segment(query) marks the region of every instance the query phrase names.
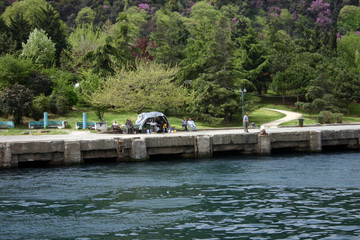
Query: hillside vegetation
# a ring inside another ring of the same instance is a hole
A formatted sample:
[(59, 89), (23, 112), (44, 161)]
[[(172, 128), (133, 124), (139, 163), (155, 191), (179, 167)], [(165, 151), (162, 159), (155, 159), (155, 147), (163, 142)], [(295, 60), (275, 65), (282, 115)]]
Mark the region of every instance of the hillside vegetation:
[(13, 118), (17, 125), (42, 118), (45, 111), (57, 118), (71, 118), (79, 113), (73, 109), (86, 107), (94, 120), (105, 118), (110, 121), (119, 116), (124, 119), (128, 117), (125, 112), (134, 119), (136, 114), (145, 111), (161, 111), (180, 120), (183, 116), (190, 116), (207, 126), (235, 126), (241, 122), (242, 96), (246, 111), (256, 116), (256, 112), (266, 99), (265, 94), (271, 93), (283, 105), (291, 105), (312, 117), (331, 115), (345, 119), (359, 113), (357, 105), (360, 94), (360, 15), (359, 0), (311, 0), (297, 1), (283, 0), (279, 1), (249, 0), (220, 1), (156, 0), (119, 1), (109, 0), (59, 0), (55, 1), (35, 0), (10, 0), (0, 2), (0, 114), (3, 119)]

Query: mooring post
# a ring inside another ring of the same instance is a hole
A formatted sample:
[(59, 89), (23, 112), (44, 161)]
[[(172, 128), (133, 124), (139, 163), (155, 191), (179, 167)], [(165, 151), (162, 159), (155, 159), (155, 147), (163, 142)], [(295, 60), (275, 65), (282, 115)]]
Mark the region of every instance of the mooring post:
[(44, 128), (47, 128), (48, 124), (48, 113), (46, 112), (44, 112)]
[(87, 113), (83, 113), (83, 129), (87, 129)]

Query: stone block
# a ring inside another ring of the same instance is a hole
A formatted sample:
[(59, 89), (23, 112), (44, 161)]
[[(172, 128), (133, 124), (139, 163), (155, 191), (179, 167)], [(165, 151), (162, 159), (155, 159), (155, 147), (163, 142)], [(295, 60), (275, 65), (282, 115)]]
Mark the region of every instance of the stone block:
[(198, 136), (197, 135), (195, 143), (196, 141), (195, 147), (196, 151), (195, 152), (197, 156), (197, 158), (208, 158), (212, 157), (213, 152), (212, 143), (212, 136)]
[(258, 154), (263, 155), (267, 155), (271, 154), (271, 135), (269, 134), (267, 135), (258, 135), (258, 151), (257, 149)]
[(134, 160), (140, 161), (149, 159), (148, 158), (148, 156), (146, 142), (144, 139), (136, 139), (132, 142), (131, 157)]
[(321, 131), (310, 131), (309, 134), (309, 150), (313, 152), (321, 152), (322, 150), (322, 139), (321, 135), (322, 135)]
[(8, 143), (0, 143), (0, 167), (12, 167), (12, 156), (11, 149)]
[(65, 141), (64, 144), (64, 163), (67, 164), (74, 164), (81, 163), (82, 161), (81, 150), (80, 146), (81, 146), (79, 141)]
[(11, 150), (12, 154), (20, 154), (35, 153), (39, 153), (60, 152), (64, 152), (64, 142), (62, 141), (37, 141), (33, 142), (16, 142), (11, 144)]

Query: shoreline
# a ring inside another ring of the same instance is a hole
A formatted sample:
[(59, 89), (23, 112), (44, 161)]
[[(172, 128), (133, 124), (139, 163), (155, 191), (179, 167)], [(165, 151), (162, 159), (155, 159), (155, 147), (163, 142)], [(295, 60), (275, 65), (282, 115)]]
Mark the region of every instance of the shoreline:
[(249, 129), (250, 133), (244, 133), (242, 129), (236, 129), (206, 130), (194, 132), (184, 132), (153, 134), (96, 134), (85, 131), (64, 135), (33, 135), (0, 137), (0, 168), (21, 167), (25, 165), (34, 165), (38, 164), (50, 166), (80, 164), (95, 160), (102, 162), (114, 161), (119, 162), (146, 161), (157, 156), (172, 156), (180, 158), (210, 158), (215, 154), (230, 152), (239, 155), (247, 154), (262, 155), (269, 155), (273, 152), (281, 151), (312, 152), (321, 152), (328, 149), (340, 148), (358, 150), (360, 149), (360, 125), (342, 125), (340, 126), (323, 126), (287, 128), (272, 128), (266, 129), (268, 135), (259, 135), (259, 129)]

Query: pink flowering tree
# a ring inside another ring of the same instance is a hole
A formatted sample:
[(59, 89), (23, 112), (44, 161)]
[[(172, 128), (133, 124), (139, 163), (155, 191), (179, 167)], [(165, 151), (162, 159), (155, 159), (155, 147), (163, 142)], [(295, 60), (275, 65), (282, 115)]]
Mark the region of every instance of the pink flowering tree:
[(312, 13), (313, 13), (316, 18), (316, 22), (315, 23), (323, 29), (324, 29), (328, 28), (331, 24), (332, 23), (331, 16), (330, 4), (325, 2), (322, 1), (324, 0), (316, 0), (312, 2), (311, 1), (310, 7), (307, 9)]
[(144, 10), (148, 13), (150, 9), (149, 5), (146, 3), (140, 3), (139, 5), (138, 3), (139, 11), (140, 13), (143, 9)]

